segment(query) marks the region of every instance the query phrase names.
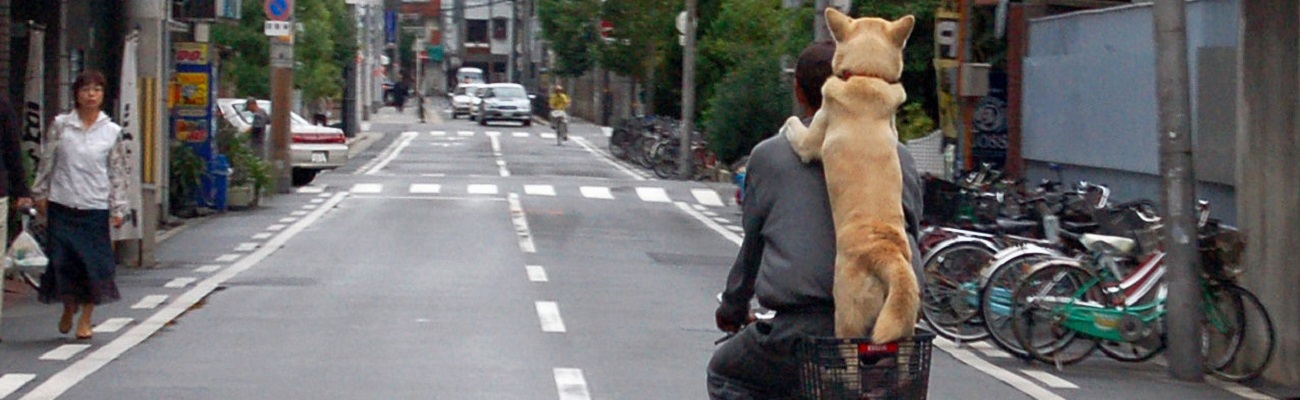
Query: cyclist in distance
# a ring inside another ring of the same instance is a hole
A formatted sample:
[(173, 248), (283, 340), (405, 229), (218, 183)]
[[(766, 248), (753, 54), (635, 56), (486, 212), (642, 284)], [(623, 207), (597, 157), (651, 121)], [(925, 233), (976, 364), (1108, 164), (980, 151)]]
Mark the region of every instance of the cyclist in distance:
[(570, 105), (570, 101), (561, 84), (555, 84), (549, 103), (551, 109), (552, 125), (556, 132), (558, 142), (567, 141), (567, 109)]
[[(707, 368), (707, 387), (711, 400), (795, 398), (799, 388), (800, 366), (796, 353), (801, 339), (813, 336), (834, 337), (834, 308), (832, 289), (835, 253), (835, 234), (823, 167), (820, 161), (806, 164), (799, 159), (785, 135), (779, 133), (758, 144), (750, 154), (746, 175), (742, 222), (745, 235), (735, 262), (730, 271), (715, 318), (719, 330), (738, 333), (718, 346)], [(832, 73), (831, 62), (835, 49), (833, 41), (810, 44), (800, 56), (795, 69), (795, 94), (806, 113), (802, 116), (806, 125), (822, 103), (821, 86)], [(912, 253), (919, 254), (916, 241), (922, 204), (922, 187), (911, 156), (900, 143), (898, 148), (904, 183), (903, 204)], [(750, 324), (750, 301), (754, 296), (763, 307), (777, 312), (773, 319)], [(913, 257), (913, 267), (919, 270), (921, 257)]]

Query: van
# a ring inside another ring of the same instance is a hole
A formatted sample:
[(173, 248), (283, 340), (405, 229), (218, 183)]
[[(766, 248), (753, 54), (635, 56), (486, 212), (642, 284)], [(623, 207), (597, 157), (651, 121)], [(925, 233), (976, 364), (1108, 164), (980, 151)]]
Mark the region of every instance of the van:
[(483, 72), (482, 69), (470, 67), (460, 67), (455, 74), (456, 84), (458, 85), (464, 83), (485, 83)]

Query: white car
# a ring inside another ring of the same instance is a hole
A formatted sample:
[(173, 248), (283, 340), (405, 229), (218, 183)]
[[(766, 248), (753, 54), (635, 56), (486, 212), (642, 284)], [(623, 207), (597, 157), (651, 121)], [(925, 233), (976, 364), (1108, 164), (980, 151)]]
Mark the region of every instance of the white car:
[(454, 91), (451, 99), (452, 109), (452, 118), (455, 119), (462, 115), (471, 115), (473, 110), (477, 108), (481, 99), (475, 96), (475, 90), (483, 85), (476, 83), (464, 83), (457, 86)]
[(479, 90), (481, 100), (476, 117), (479, 125), (486, 125), (488, 121), (508, 120), (521, 122), (525, 126), (530, 126), (532, 121), (531, 110), (531, 98), (522, 85), (510, 83), (498, 83), (486, 85)]
[[(314, 125), (296, 113), (290, 111), (291, 142), (290, 147), (293, 185), (300, 186), (309, 183), (319, 171), (334, 169), (345, 165), (348, 160), (348, 149), (347, 140), (342, 130), (331, 127)], [(246, 132), (251, 129), (252, 115), (246, 108), (246, 99), (222, 98), (217, 101), (220, 115), (241, 132)], [(271, 114), (271, 102), (267, 100), (258, 100), (259, 107), (269, 115)], [(267, 145), (271, 146), (272, 139), (267, 137)]]

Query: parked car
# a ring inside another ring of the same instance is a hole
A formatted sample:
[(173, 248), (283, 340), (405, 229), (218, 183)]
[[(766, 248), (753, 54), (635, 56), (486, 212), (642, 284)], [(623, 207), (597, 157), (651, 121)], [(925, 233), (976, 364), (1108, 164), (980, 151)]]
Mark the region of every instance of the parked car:
[(481, 101), (478, 108), (477, 122), (481, 125), (485, 125), (490, 121), (497, 121), (504, 120), (521, 122), (525, 126), (530, 126), (532, 121), (530, 97), (522, 85), (510, 83), (488, 84), (479, 90)]
[(474, 83), (462, 83), (456, 87), (453, 93), (451, 101), (452, 107), (452, 118), (455, 119), (462, 115), (472, 115), (472, 111), (476, 108), (481, 100), (475, 96), (476, 89), (482, 86), (482, 84)]
[[(290, 148), (293, 185), (300, 186), (311, 182), (320, 171), (334, 169), (345, 165), (348, 159), (348, 149), (344, 132), (338, 128), (314, 125), (296, 113), (290, 111), (290, 125), (291, 139)], [(219, 115), (242, 132), (247, 132), (251, 129), (252, 115), (246, 108), (246, 99), (222, 98), (217, 101)], [(258, 100), (258, 104), (269, 116), (272, 109), (270, 100)], [(273, 141), (268, 135), (267, 141), (268, 147)]]

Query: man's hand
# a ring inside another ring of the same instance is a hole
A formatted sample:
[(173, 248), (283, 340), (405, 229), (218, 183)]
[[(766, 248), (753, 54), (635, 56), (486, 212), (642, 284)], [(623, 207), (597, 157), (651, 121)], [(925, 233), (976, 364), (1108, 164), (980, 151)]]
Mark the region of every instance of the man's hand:
[(715, 322), (717, 326), (721, 331), (734, 333), (738, 331), (745, 325), (753, 321), (753, 317), (751, 316), (747, 307), (729, 307), (724, 301), (715, 312)]
[(21, 209), (31, 208), (34, 204), (32, 199), (29, 197), (18, 197), (14, 205), (16, 208)]
[(124, 217), (120, 216), (112, 216), (110, 220), (111, 223), (114, 228), (119, 228), (123, 225), (125, 221)]

